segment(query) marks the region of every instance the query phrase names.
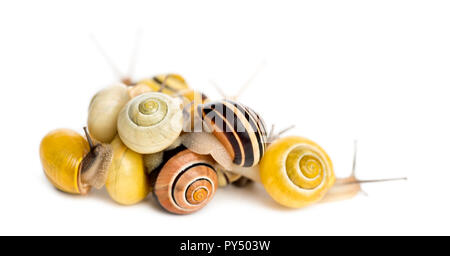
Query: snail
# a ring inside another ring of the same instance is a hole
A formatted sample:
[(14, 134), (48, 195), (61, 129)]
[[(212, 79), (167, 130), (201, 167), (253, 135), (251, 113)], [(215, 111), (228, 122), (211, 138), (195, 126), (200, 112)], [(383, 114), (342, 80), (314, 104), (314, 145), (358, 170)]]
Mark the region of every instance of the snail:
[(113, 151), (112, 163), (110, 167), (105, 185), (108, 193), (112, 199), (120, 204), (127, 205), (135, 204), (146, 198), (149, 192), (149, 181), (145, 171), (142, 155), (139, 154), (127, 148), (117, 135), (111, 144)]
[(181, 147), (172, 151), (164, 157), (169, 159), (159, 170), (152, 172), (153, 176), (153, 193), (156, 199), (163, 208), (171, 213), (180, 214), (187, 214), (192, 213), (201, 209), (212, 199), (218, 186), (218, 178), (214, 166), (215, 163), (211, 157), (206, 155), (199, 155)]
[(117, 126), (118, 132), (121, 139), (126, 146), (135, 151), (142, 154), (149, 154), (159, 152), (170, 146), (178, 137), (181, 132), (183, 125), (183, 119), (181, 106), (181, 102), (178, 98), (174, 98), (165, 94), (156, 92), (150, 92), (138, 96), (129, 101), (122, 109), (119, 114)]
[(64, 192), (75, 194), (87, 194), (91, 187), (100, 188), (104, 185), (112, 158), (112, 150), (109, 145), (101, 144), (94, 144), (85, 127), (84, 129), (87, 140), (77, 132), (69, 129), (58, 129), (50, 132), (43, 138), (40, 144), (40, 158), (46, 176), (53, 185), (58, 189)]
[(123, 106), (129, 101), (130, 97), (129, 98), (127, 87), (123, 84), (118, 84), (106, 88), (98, 92), (92, 99), (89, 106), (88, 119), (88, 129), (93, 138), (102, 142), (107, 143), (111, 142), (117, 134), (117, 123), (118, 115)]
[[(144, 84), (140, 84), (132, 86), (121, 83), (105, 88), (94, 95), (89, 106), (88, 119), (88, 128), (91, 135), (96, 140), (106, 143), (112, 142), (117, 133), (117, 123), (118, 115), (123, 106), (132, 98), (147, 92), (151, 92), (152, 88)], [(159, 79), (167, 79), (168, 81), (163, 80), (163, 83), (164, 88), (171, 88), (169, 83), (174, 80), (170, 78), (174, 76), (178, 79), (183, 79), (178, 75), (162, 75), (154, 77), (159, 77)], [(162, 90), (168, 92), (172, 91), (176, 92), (175, 88), (170, 90), (167, 89)], [(186, 90), (186, 95), (190, 96), (190, 90)], [(144, 88), (140, 85), (145, 85), (145, 88)]]
[[(264, 153), (268, 137), (264, 121), (260, 117), (254, 110), (236, 101), (237, 99), (251, 83), (256, 76), (265, 65), (264, 60), (255, 72), (241, 87), (237, 94), (231, 97), (227, 96), (216, 83), (211, 81), (213, 85), (218, 91), (224, 99), (217, 101), (209, 101), (206, 97), (195, 103), (197, 117), (191, 114), (191, 118), (195, 118), (194, 124), (200, 123), (202, 125), (199, 130), (195, 125), (193, 133), (189, 133), (181, 139), (184, 146), (200, 154), (210, 154), (221, 165), (227, 170), (231, 170), (233, 165), (241, 167), (252, 167), (258, 164)], [(216, 145), (218, 140), (223, 147)], [(211, 132), (214, 136), (207, 134)]]

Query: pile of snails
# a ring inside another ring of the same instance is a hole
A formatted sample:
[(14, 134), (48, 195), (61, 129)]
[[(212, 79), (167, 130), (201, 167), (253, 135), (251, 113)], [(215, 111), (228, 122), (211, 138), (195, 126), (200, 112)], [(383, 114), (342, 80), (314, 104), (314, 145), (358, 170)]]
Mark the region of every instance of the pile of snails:
[(174, 214), (187, 214), (200, 210), (213, 198), (218, 188), (233, 184), (244, 186), (252, 181), (262, 183), (266, 191), (275, 201), (284, 206), (294, 208), (304, 207), (320, 201), (333, 201), (352, 197), (360, 191), (362, 182), (372, 182), (381, 180), (357, 180), (352, 172), (351, 177), (340, 179), (335, 178), (332, 161), (324, 149), (309, 139), (297, 136), (280, 137), (281, 133), (274, 134), (273, 127), (269, 133), (261, 116), (247, 106), (231, 99), (211, 100), (201, 92), (191, 89), (181, 75), (167, 74), (135, 82), (128, 79), (103, 89), (94, 95), (89, 104), (87, 124), (84, 136), (70, 129), (58, 129), (50, 132), (42, 140), (40, 146), (40, 158), (46, 177), (58, 189), (66, 193), (86, 195), (92, 187), (99, 189), (105, 186), (110, 198), (122, 205), (131, 205), (139, 203), (151, 193), (162, 208)]

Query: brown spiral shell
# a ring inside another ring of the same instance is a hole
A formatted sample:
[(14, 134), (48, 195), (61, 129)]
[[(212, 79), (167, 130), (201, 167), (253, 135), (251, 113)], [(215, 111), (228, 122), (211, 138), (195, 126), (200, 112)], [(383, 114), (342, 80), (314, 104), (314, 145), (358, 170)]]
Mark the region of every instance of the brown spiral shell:
[(256, 112), (240, 103), (229, 100), (224, 100), (220, 101), (216, 101), (203, 104), (197, 106), (197, 112), (211, 129), (213, 134), (223, 145), (232, 158), (234, 164), (244, 167), (249, 167), (256, 166), (264, 154), (267, 142), (267, 134), (264, 122)]
[(209, 156), (196, 154), (186, 148), (172, 157), (167, 161), (161, 169), (156, 178), (153, 192), (160, 205), (166, 210), (172, 213), (179, 214), (188, 214), (199, 210), (205, 206), (213, 197), (218, 187), (218, 180), (216, 172), (213, 166), (214, 160)]

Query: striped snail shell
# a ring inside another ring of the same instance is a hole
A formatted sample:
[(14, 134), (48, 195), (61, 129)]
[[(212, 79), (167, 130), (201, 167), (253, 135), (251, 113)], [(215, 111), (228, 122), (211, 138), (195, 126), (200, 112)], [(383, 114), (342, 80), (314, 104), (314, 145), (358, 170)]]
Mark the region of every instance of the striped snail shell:
[(166, 210), (172, 213), (179, 214), (188, 214), (199, 210), (205, 206), (213, 197), (218, 186), (218, 180), (216, 172), (213, 166), (214, 162), (210, 156), (196, 154), (187, 149), (185, 149), (176, 154), (167, 161), (156, 176), (154, 183), (153, 193), (160, 205)]
[(284, 206), (295, 208), (303, 207), (321, 200), (333, 185), (335, 180), (332, 163), (330, 158), (324, 150), (316, 143), (308, 139), (295, 136), (280, 139), (271, 144), (265, 153), (260, 163), (260, 172), (261, 180), (266, 190), (273, 199)]
[(181, 91), (189, 89), (189, 87), (186, 82), (184, 78), (180, 75), (176, 74), (166, 74), (164, 75), (157, 75), (152, 78), (148, 79), (144, 79), (140, 81), (134, 86), (129, 88), (129, 93), (132, 98), (146, 92), (161, 92), (168, 95), (172, 95), (172, 96), (177, 94)]
[(248, 178), (243, 176), (239, 176), (239, 178), (231, 184), (237, 187), (243, 188), (244, 187), (248, 186), (253, 183), (253, 180), (252, 180)]
[(106, 88), (98, 92), (92, 99), (89, 106), (88, 119), (87, 123), (89, 131), (92, 137), (97, 140), (106, 143), (112, 142), (117, 133), (117, 123), (118, 115), (123, 106), (128, 102), (129, 98), (127, 88), (124, 84), (118, 84)]
[(183, 121), (181, 103), (179, 99), (157, 92), (151, 92), (137, 96), (128, 102), (121, 111), (118, 118), (118, 132), (122, 141), (126, 146), (135, 151), (142, 154), (149, 154), (161, 151), (170, 146), (178, 137), (183, 127)]
[(267, 134), (264, 122), (253, 110), (239, 103), (229, 100), (221, 100), (223, 101), (212, 102), (197, 106), (197, 111), (207, 125), (212, 131), (213, 135), (220, 141), (230, 155), (232, 160), (235, 165), (245, 167), (251, 167), (257, 165), (264, 154), (267, 141)]

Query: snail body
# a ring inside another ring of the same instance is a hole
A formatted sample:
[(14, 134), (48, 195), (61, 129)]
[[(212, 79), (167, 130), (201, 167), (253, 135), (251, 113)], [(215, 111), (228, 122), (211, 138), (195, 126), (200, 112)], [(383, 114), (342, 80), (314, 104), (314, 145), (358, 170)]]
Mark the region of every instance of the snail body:
[(261, 180), (266, 190), (273, 199), (284, 206), (295, 208), (303, 207), (319, 201), (323, 198), (329, 189), (333, 186), (335, 179), (331, 160), (325, 151), (319, 145), (308, 139), (300, 137), (293, 136), (280, 139), (269, 146), (260, 164), (260, 172)]
[(94, 146), (89, 136), (88, 141), (82, 136), (73, 130), (67, 129), (57, 129), (47, 134), (42, 140), (40, 146), (40, 158), (46, 176), (53, 185), (58, 189), (64, 192), (74, 194), (87, 194), (92, 186), (100, 189), (104, 184), (111, 161), (112, 157), (112, 151), (110, 145), (96, 144)]
[(142, 154), (149, 154), (159, 152), (170, 146), (178, 137), (181, 132), (183, 125), (183, 120), (180, 100), (164, 94), (156, 92), (150, 92), (138, 96), (129, 101), (122, 109), (119, 115), (117, 125), (119, 135), (124, 144), (131, 149)]
[(129, 205), (135, 204), (143, 200), (149, 194), (149, 181), (145, 171), (142, 155), (139, 154), (127, 148), (117, 135), (116, 138), (112, 141), (111, 145), (113, 149), (113, 157), (112, 161), (106, 182), (106, 188), (111, 198), (120, 204)]
[(211, 200), (215, 193), (218, 186), (218, 180), (216, 172), (213, 166), (215, 161), (209, 156), (205, 155), (198, 155), (187, 149), (184, 149), (173, 156), (166, 162), (155, 176), (153, 191), (154, 196), (162, 207), (169, 212), (177, 214), (187, 214), (192, 213), (201, 209)]
[(241, 178), (241, 175), (228, 171), (222, 169), (215, 166), (216, 168), (218, 179), (218, 183), (219, 187), (225, 187), (237, 181)]
[(88, 121), (88, 129), (93, 138), (104, 143), (108, 143), (113, 140), (117, 133), (117, 123), (118, 115), (123, 106), (128, 102), (129, 98), (127, 87), (123, 84), (119, 84), (105, 88), (100, 91), (93, 97), (89, 106)]
[(146, 168), (148, 174), (157, 169), (163, 163), (164, 159), (163, 160), (164, 152), (162, 151), (160, 152), (159, 152), (151, 154), (147, 154), (143, 155), (144, 165)]

